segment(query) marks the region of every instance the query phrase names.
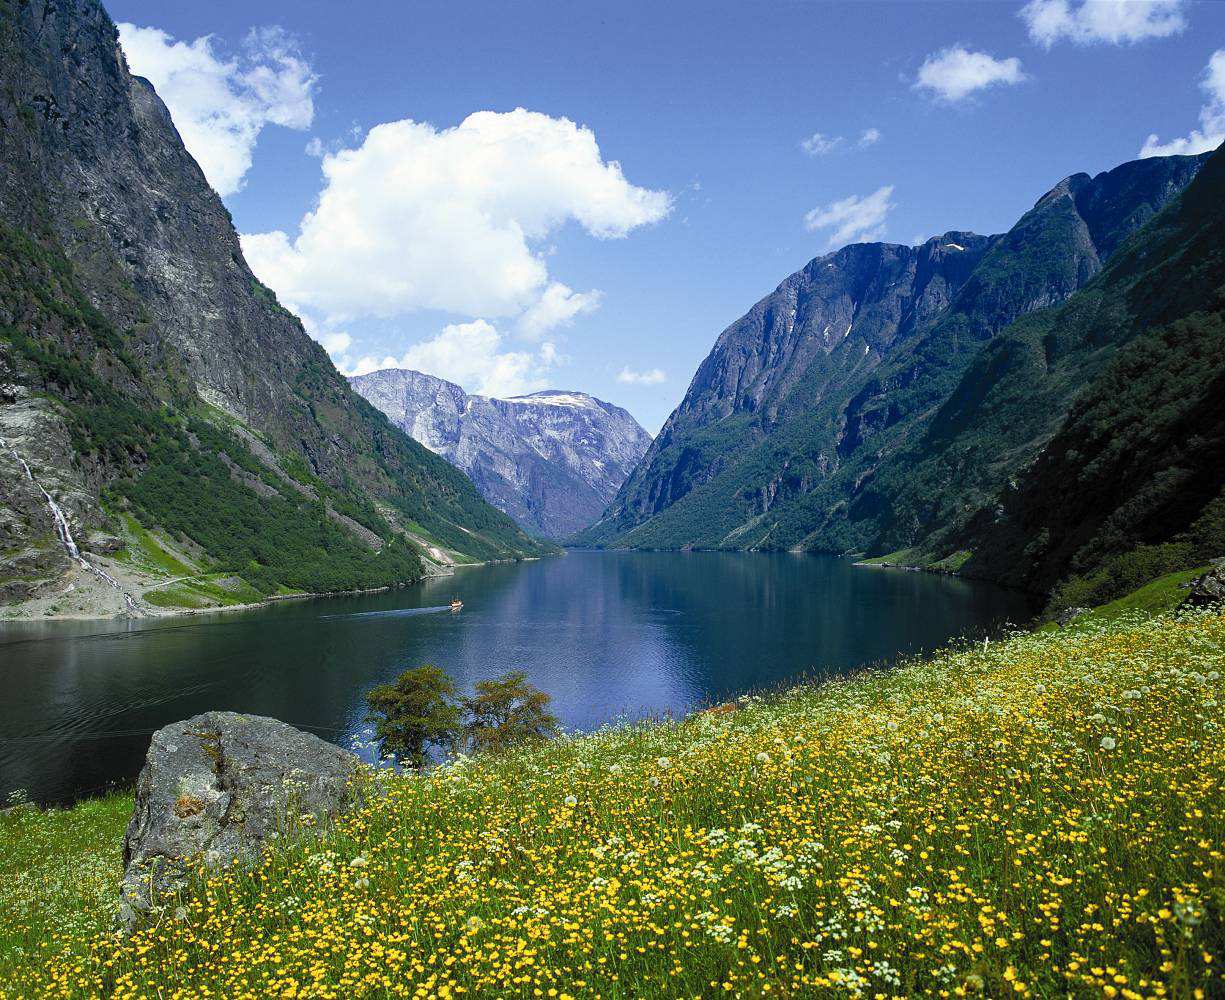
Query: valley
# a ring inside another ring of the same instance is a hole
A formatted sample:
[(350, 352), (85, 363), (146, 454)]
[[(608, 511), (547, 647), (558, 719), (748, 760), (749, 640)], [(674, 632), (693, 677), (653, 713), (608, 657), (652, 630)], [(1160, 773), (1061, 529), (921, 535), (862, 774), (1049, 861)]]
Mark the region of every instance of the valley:
[(151, 3), (147, 0), (0, 0), (0, 998), (728, 998), (1101, 997), (1107, 1000), (1197, 1000), (1225, 995), (1225, 782), (1225, 53), (1225, 5), (1176, 0), (641, 5), (394, 4)]

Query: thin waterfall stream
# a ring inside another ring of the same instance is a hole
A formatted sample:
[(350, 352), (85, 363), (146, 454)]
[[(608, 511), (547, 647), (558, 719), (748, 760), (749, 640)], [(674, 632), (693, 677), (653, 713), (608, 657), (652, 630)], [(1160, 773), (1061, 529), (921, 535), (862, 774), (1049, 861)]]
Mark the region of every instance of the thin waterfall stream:
[(28, 480), (41, 492), (51, 512), (58, 537), (71, 558), (84, 568), (121, 593), (128, 609), (134, 612), (139, 612), (139, 608), (131, 596), (114, 577), (84, 557), (72, 534), (68, 519), (63, 509), (33, 474), (31, 467), (10, 442), (0, 436), (0, 446), (6, 449), (22, 467)]

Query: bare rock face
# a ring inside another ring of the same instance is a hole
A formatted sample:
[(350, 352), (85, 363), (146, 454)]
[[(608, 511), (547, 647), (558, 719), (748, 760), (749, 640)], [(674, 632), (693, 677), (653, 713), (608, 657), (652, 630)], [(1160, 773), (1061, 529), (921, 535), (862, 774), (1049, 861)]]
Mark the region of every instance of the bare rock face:
[(515, 519), (529, 533), (561, 541), (591, 524), (601, 513), (651, 444), (650, 435), (623, 409), (578, 391), (550, 390), (504, 399), (467, 394), (461, 387), (431, 375), (405, 369), (385, 369), (350, 379), (352, 387), (415, 439), (466, 472), (486, 500)]
[(351, 783), (358, 761), (353, 754), (275, 719), (224, 712), (210, 712), (165, 727), (155, 733), (136, 787), (135, 809), (124, 838), (125, 873), (119, 921), (127, 928), (135, 927), (160, 897), (179, 888), (188, 874), (199, 867), (217, 868), (236, 858), (255, 856), (266, 841), (317, 829), (352, 803)]

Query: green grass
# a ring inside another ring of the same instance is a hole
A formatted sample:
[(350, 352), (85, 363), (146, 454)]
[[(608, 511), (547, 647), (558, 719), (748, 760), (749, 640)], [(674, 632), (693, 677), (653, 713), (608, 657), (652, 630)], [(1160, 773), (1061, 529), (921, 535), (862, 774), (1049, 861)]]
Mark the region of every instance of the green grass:
[(1126, 595), (1096, 609), (1092, 614), (1103, 619), (1113, 618), (1129, 611), (1141, 611), (1155, 614), (1175, 609), (1187, 597), (1188, 589), (1186, 585), (1209, 570), (1208, 565), (1196, 568), (1167, 574)]
[(1225, 934), (1225, 736), (1219, 723), (1225, 615), (1154, 616), (1132, 611), (1064, 633), (1031, 633), (772, 697), (753, 698), (675, 723), (625, 726), (456, 764), (421, 776), (384, 776), (385, 790), (320, 841), (275, 846), (257, 863), (212, 875), (130, 940), (92, 933), (110, 920), (119, 865), (116, 844), (129, 801), (118, 797), (80, 807), (84, 829), (74, 830), (69, 813), (20, 818), (0, 831), (0, 883), (15, 885), (0, 976), (12, 996), (477, 996), (1093, 996), (1219, 996)]
[(138, 568), (161, 573), (173, 577), (190, 576), (200, 572), (200, 568), (171, 553), (169, 543), (157, 537), (127, 512), (118, 515), (125, 544), (124, 553), (127, 561)]
[(969, 550), (957, 550), (939, 560), (928, 564), (928, 569), (952, 573), (957, 573), (973, 555)]
[(861, 558), (859, 561), (866, 565), (910, 566), (914, 554), (919, 550), (906, 548), (875, 557), (867, 558)]
[(68, 934), (85, 938), (106, 931), (117, 912), (117, 892), (122, 875), (121, 840), (133, 807), (132, 793), (122, 792), (81, 802), (69, 810), (23, 811), (0, 818), (0, 984), (12, 982), (19, 969), (39, 961), (39, 954), (54, 934)]
[(215, 574), (210, 577), (200, 577), (179, 581), (160, 587), (150, 588), (141, 595), (145, 602), (156, 606), (170, 608), (193, 608), (222, 607), (259, 602), (265, 599), (265, 595), (239, 578), (224, 574)]
[[(1073, 630), (1088, 626), (1100, 625), (1131, 614), (1156, 615), (1175, 611), (1188, 595), (1188, 584), (1206, 572), (1211, 567), (1206, 566), (1193, 569), (1173, 572), (1157, 578), (1137, 589), (1115, 600), (1097, 607), (1071, 620), (1065, 628)], [(1058, 625), (1052, 621), (1043, 624), (1040, 628), (1048, 630), (1059, 629)]]

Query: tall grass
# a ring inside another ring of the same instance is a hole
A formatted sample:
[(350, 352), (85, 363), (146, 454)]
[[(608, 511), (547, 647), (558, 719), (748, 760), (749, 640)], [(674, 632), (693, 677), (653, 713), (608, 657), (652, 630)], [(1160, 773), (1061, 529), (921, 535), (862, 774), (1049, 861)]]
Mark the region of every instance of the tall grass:
[(1225, 814), (1225, 744), (1219, 720), (1225, 615), (1133, 617), (944, 653), (931, 660), (710, 712), (677, 723), (618, 728), (492, 759), (465, 760), (421, 777), (383, 778), (387, 790), (322, 840), (286, 847), (206, 879), (180, 904), (168, 904), (156, 924), (128, 939), (51, 929), (12, 981), (13, 996), (416, 997), (1007, 996), (1199, 997), (1222, 994)]

